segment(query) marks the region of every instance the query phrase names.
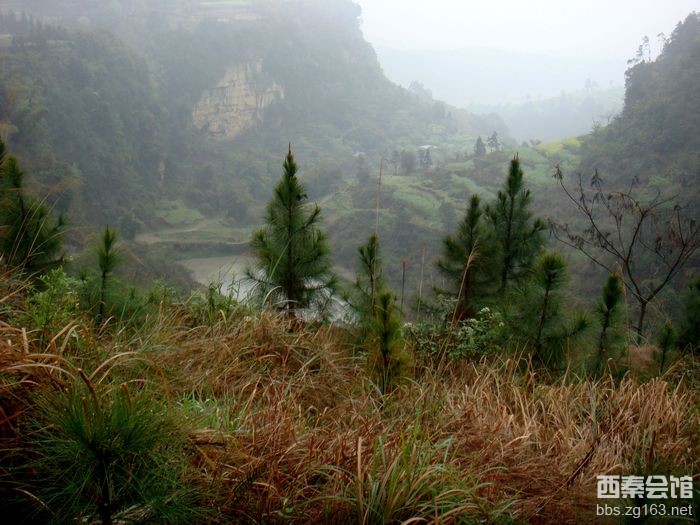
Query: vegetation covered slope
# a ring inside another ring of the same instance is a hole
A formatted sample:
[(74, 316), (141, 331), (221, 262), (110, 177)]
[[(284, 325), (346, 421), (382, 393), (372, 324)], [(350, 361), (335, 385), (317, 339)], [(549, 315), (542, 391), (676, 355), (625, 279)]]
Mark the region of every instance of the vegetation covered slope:
[(698, 205), (697, 180), (700, 170), (700, 106), (697, 102), (700, 98), (700, 15), (693, 13), (680, 23), (666, 43), (660, 56), (654, 60), (643, 57), (627, 71), (624, 111), (611, 124), (594, 132), (583, 144), (581, 170), (591, 174), (595, 168), (614, 185), (627, 186), (635, 178), (643, 185), (648, 185), (650, 194), (656, 191), (666, 195), (679, 194)]
[(69, 211), (70, 221), (79, 224), (87, 219), (114, 220), (132, 209), (141, 215), (154, 204), (166, 139), (165, 109), (159, 101), (144, 60), (134, 55), (113, 37), (67, 31), (39, 25), (31, 19), (7, 16), (0, 18), (0, 32), (12, 36), (2, 42), (0, 57), (0, 132), (15, 153), (22, 157), (35, 185), (39, 185), (61, 211)]
[[(363, 38), (358, 24), (359, 8), (348, 0), (329, 2), (167, 2), (9, 2), (7, 8), (28, 9), (39, 19), (71, 28), (69, 32), (40, 26), (17, 15), (4, 16), (3, 73), (0, 84), (5, 97), (4, 134), (10, 148), (24, 158), (39, 182), (48, 184), (48, 173), (66, 185), (69, 179), (84, 187), (84, 197), (95, 206), (88, 216), (112, 220), (136, 214), (137, 223), (153, 220), (154, 200), (164, 195), (210, 216), (224, 216), (241, 226), (259, 215), (263, 198), (274, 180), (279, 151), (291, 141), (304, 164), (326, 190), (354, 168), (355, 154), (362, 151), (376, 159), (405, 144), (414, 147), (456, 136), (506, 132), (499, 119), (477, 117), (391, 84), (384, 76), (371, 46)], [(193, 109), (205, 92), (215, 87), (229, 69), (235, 66), (260, 68), (254, 82), (278, 84), (284, 92), (259, 121), (233, 140), (218, 142), (192, 124)], [(115, 37), (98, 36), (84, 29), (114, 32)]]

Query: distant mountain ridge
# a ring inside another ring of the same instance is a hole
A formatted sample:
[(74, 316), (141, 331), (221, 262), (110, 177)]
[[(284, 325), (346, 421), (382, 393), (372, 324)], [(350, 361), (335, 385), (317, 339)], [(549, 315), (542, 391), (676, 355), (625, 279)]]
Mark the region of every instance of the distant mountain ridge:
[(504, 119), (513, 137), (520, 141), (526, 140), (545, 141), (554, 140), (586, 134), (596, 127), (608, 124), (622, 109), (625, 90), (622, 86), (604, 89), (590, 84), (587, 88), (571, 92), (562, 91), (557, 97), (531, 100), (519, 103), (478, 106), (474, 108), (477, 113), (496, 113)]
[(519, 53), (487, 48), (473, 48), (449, 50), (398, 50), (378, 45), (377, 53), (386, 75), (393, 81), (405, 86), (417, 80), (429, 87), (436, 97), (451, 104), (466, 108), (523, 103), (533, 99), (545, 99), (559, 96), (562, 91), (573, 92), (583, 89), (587, 83), (594, 83), (602, 89), (622, 85), (625, 58), (607, 58), (560, 57), (539, 53)]

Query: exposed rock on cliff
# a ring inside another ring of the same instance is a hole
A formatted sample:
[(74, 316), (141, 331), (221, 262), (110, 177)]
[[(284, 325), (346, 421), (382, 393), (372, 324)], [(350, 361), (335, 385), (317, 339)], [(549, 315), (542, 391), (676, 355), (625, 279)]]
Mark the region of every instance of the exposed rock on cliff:
[(266, 78), (262, 71), (261, 62), (256, 63), (233, 66), (227, 68), (223, 77), (214, 88), (205, 91), (193, 109), (193, 122), (199, 128), (206, 131), (212, 136), (223, 139), (229, 139), (234, 138), (244, 131), (263, 122), (265, 109), (269, 107), (273, 102), (284, 98), (284, 89), (276, 83)]

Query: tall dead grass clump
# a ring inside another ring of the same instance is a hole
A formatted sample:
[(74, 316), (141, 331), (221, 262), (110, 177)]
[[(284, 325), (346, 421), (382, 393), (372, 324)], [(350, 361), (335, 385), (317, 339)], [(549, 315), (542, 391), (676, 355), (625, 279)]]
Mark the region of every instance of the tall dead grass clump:
[[(199, 323), (186, 304), (161, 306), (142, 327), (104, 330), (75, 320), (40, 339), (13, 314), (0, 320), (0, 404), (3, 469), (26, 461), (27, 422), (38, 414), (33, 395), (40, 390), (66, 392), (84, 375), (110, 392), (117, 392), (123, 383), (132, 393), (147, 392), (154, 402), (170, 407), (186, 436), (177, 453), (186, 456), (194, 482), (203, 489), (202, 502), (213, 511), (207, 519), (217, 522), (286, 523), (397, 523), (401, 521), (451, 523), (473, 520), (491, 522), (574, 523), (594, 518), (597, 474), (668, 473), (697, 476), (700, 469), (699, 414), (696, 376), (675, 366), (663, 377), (641, 383), (629, 376), (618, 383), (610, 379), (580, 380), (568, 375), (545, 382), (518, 359), (485, 358), (478, 362), (465, 360), (439, 364), (418, 362), (412, 379), (398, 383), (382, 397), (366, 368), (365, 357), (355, 351), (352, 335), (344, 328), (301, 324), (290, 332), (288, 319), (269, 312), (244, 312), (213, 316), (214, 322)], [(21, 314), (21, 292), (5, 301)]]
[(635, 472), (640, 458), (678, 473), (697, 473), (699, 465), (697, 394), (680, 385), (672, 389), (662, 378), (640, 383), (628, 377), (618, 385), (611, 379), (595, 381), (561, 381), (554, 384), (539, 384), (532, 372), (518, 377), (514, 363), (507, 361), (499, 366), (483, 363), (475, 366), (461, 392), (453, 391), (446, 401), (455, 417), (448, 428), (462, 446), (464, 468), (480, 470), (497, 468), (485, 478), (493, 481), (490, 491), (520, 494), (519, 510), (522, 516), (547, 521), (559, 516), (574, 520), (594, 509), (596, 476), (603, 474), (629, 474)]

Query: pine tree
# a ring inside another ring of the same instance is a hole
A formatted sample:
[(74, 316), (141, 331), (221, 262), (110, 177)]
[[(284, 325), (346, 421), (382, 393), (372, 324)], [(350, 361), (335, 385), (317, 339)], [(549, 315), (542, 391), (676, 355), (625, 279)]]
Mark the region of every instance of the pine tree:
[(478, 158), (482, 158), (486, 155), (487, 151), (486, 152), (486, 147), (481, 137), (480, 135), (475, 142), (474, 151), (474, 155)]
[(366, 243), (358, 248), (359, 260), (355, 289), (357, 297), (354, 302), (354, 306), (360, 316), (361, 324), (366, 324), (365, 321), (369, 320), (370, 325), (376, 314), (377, 297), (384, 291), (384, 286), (382, 260), (380, 254), (378, 238), (376, 234), (372, 234)]
[(560, 315), (560, 306), (557, 293), (566, 282), (566, 266), (562, 257), (558, 254), (550, 253), (544, 255), (535, 268), (534, 273), (533, 284), (537, 289), (537, 310), (536, 329), (533, 344), (535, 355), (535, 362), (546, 364), (561, 360), (549, 347), (550, 339), (556, 338), (557, 319)]
[(284, 165), (284, 173), (274, 191), (273, 198), (268, 205), (265, 218), (266, 226), (255, 232), (252, 238), (251, 247), (257, 258), (257, 268), (248, 270), (248, 276), (255, 282), (262, 297), (272, 300), (286, 310), (291, 317), (296, 317), (297, 310), (321, 303), (335, 287), (335, 277), (332, 272), (327, 237), (318, 227), (321, 209), (316, 205), (311, 208), (307, 203), (308, 197), (297, 177), (297, 166), (290, 146)]
[(496, 200), (488, 206), (486, 212), (494, 228), (497, 240), (501, 249), (501, 259), (498, 265), (499, 269), (500, 286), (499, 291), (504, 292), (511, 281), (518, 282), (525, 276), (544, 244), (543, 232), (546, 228), (546, 224), (540, 219), (533, 219), (533, 215), (530, 209), (531, 197), (530, 190), (524, 187), (523, 174), (517, 154), (511, 162), (509, 173), (504, 188), (498, 192)]
[(607, 360), (618, 355), (626, 344), (625, 329), (623, 322), (624, 310), (623, 285), (621, 277), (614, 273), (609, 275), (603, 289), (602, 297), (595, 309), (595, 313), (600, 329), (597, 340), (596, 351), (591, 368), (591, 372), (594, 377), (600, 376), (606, 368)]
[(665, 323), (657, 338), (658, 351), (657, 351), (655, 356), (659, 366), (659, 375), (664, 373), (666, 363), (668, 358), (668, 354), (676, 344), (677, 335), (670, 321)]
[(492, 152), (500, 150), (501, 145), (496, 131), (494, 131), (492, 135), (487, 139), (487, 143)]
[(578, 317), (572, 325), (569, 321), (569, 317), (563, 307), (564, 287), (568, 281), (568, 274), (565, 261), (562, 256), (554, 252), (545, 252), (538, 259), (532, 269), (529, 280), (520, 291), (515, 302), (515, 315), (509, 319), (511, 328), (516, 335), (516, 340), (532, 349), (532, 361), (535, 366), (558, 369), (564, 360), (566, 343), (576, 336), (581, 334), (588, 326), (588, 321), (583, 317)]
[(677, 343), (680, 350), (692, 353), (696, 353), (700, 345), (700, 279), (694, 279), (689, 283), (687, 292), (683, 300), (683, 304), (681, 317), (679, 325), (679, 331)]
[(456, 297), (457, 304), (454, 313), (453, 322), (474, 317), (480, 304), (493, 290), (494, 275), (492, 270), (494, 266), (494, 260), (497, 256), (497, 248), (493, 236), (482, 219), (483, 213), (478, 195), (472, 195), (468, 209), (464, 218), (459, 225), (456, 235), (448, 235), (443, 241), (443, 253), (437, 264), (439, 270), (449, 282), (450, 289), (437, 292), (446, 292)]
[(108, 282), (116, 267), (119, 261), (119, 254), (116, 248), (116, 243), (117, 237), (116, 232), (107, 226), (104, 230), (97, 248), (98, 262), (98, 266), (100, 273), (100, 293), (98, 317), (98, 323), (102, 322), (106, 313), (106, 297)]
[(60, 249), (60, 239), (64, 223), (61, 216), (55, 223), (51, 218), (48, 210), (44, 204), (26, 194), (24, 188), (24, 175), (15, 157), (5, 157), (5, 146), (0, 140), (0, 253), (10, 265), (22, 268), (30, 273), (44, 270), (61, 262), (61, 258), (57, 257), (57, 253)]
[(369, 355), (370, 364), (379, 381), (379, 386), (382, 394), (386, 394), (391, 386), (402, 373), (407, 361), (406, 356), (403, 352), (403, 341), (401, 336), (400, 321), (394, 303), (395, 299), (391, 292), (383, 292), (377, 299), (376, 311), (371, 333), (371, 351)]

